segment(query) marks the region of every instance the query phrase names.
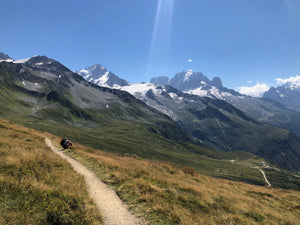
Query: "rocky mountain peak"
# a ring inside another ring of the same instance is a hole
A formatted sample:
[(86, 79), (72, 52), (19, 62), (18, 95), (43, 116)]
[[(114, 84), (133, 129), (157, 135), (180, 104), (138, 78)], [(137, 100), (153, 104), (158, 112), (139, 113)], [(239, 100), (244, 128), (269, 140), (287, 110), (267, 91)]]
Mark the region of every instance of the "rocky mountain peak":
[(10, 56), (1, 52), (0, 53), (0, 60), (5, 60), (12, 59)]
[(165, 76), (161, 76), (152, 78), (150, 82), (153, 83), (161, 85), (169, 85), (179, 90), (184, 91), (188, 91), (196, 89), (205, 86), (209, 85), (210, 86), (214, 86), (218, 88), (223, 88), (222, 82), (220, 78), (215, 76), (211, 82), (202, 72), (198, 72), (191, 70), (187, 70), (176, 74), (173, 78), (169, 79), (169, 78)]
[(99, 64), (95, 64), (84, 69), (82, 69), (76, 72), (87, 80), (87, 81), (92, 82), (100, 86), (103, 86), (112, 88), (116, 88), (128, 85), (130, 83), (125, 80), (120, 78), (113, 73), (107, 70), (106, 68)]
[(212, 81), (211, 80), (212, 85), (217, 87), (218, 88), (223, 88), (223, 85), (221, 79), (218, 77), (214, 77)]

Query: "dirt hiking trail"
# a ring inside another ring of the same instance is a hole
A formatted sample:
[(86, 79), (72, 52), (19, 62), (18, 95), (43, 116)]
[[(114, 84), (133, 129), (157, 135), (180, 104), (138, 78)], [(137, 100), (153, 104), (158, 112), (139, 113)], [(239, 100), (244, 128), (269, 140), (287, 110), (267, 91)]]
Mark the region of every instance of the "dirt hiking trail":
[(271, 187), (272, 186), (270, 182), (268, 180), (265, 174), (265, 173), (261, 168), (257, 167), (253, 167), (251, 168), (257, 169), (261, 172), (263, 176), (266, 183), (267, 183), (268, 187)]
[(271, 187), (271, 184), (268, 180), (263, 170), (259, 168), (258, 167), (259, 170), (262, 174), (265, 180), (268, 185), (268, 187)]
[(146, 224), (145, 222), (137, 218), (129, 212), (127, 207), (121, 200), (113, 190), (111, 189), (104, 183), (92, 172), (80, 163), (66, 155), (58, 148), (53, 145), (50, 139), (46, 138), (45, 142), (51, 149), (54, 152), (60, 156), (68, 162), (73, 168), (77, 172), (85, 177), (88, 192), (90, 196), (93, 200), (102, 216), (105, 225), (139, 225)]

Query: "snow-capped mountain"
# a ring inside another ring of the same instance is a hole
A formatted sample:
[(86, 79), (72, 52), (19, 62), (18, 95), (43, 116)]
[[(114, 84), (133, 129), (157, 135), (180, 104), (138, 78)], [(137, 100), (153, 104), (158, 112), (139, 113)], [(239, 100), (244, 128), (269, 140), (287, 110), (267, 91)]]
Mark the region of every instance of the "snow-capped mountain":
[(178, 73), (171, 79), (165, 76), (152, 78), (150, 82), (157, 84), (164, 85), (169, 85), (181, 91), (188, 91), (196, 89), (203, 85), (206, 85), (215, 86), (219, 88), (222, 88), (223, 86), (220, 78), (216, 77), (211, 81), (205, 76), (201, 72), (197, 72), (190, 70), (186, 70), (188, 71), (183, 71), (179, 73)]
[(286, 80), (281, 80), (284, 84), (280, 86), (275, 88), (273, 87), (268, 90), (263, 96), (263, 98), (266, 98), (274, 100), (281, 103), (291, 109), (300, 112), (300, 76), (298, 75), (296, 76)]
[(197, 95), (203, 97), (208, 97), (218, 99), (227, 100), (228, 97), (237, 96), (242, 96), (241, 94), (232, 90), (223, 87), (222, 80), (218, 77), (214, 77), (211, 82), (203, 73), (190, 70), (188, 70), (176, 74), (173, 78), (170, 79), (166, 77), (158, 77), (152, 78), (150, 82), (157, 84), (164, 85), (169, 85), (177, 89), (186, 93), (191, 94)]
[[(47, 60), (46, 64), (50, 64), (51, 59), (48, 60), (48, 58), (44, 56), (40, 56), (36, 55), (32, 57), (21, 59), (15, 60), (10, 57), (9, 56), (5, 54), (0, 52), (0, 62), (2, 61), (15, 63), (16, 64), (25, 64), (29, 61), (33, 62), (37, 61), (33, 58), (39, 58), (39, 60), (43, 60), (47, 59), (46, 62)], [(40, 66), (44, 64), (45, 63), (43, 63), (39, 61), (39, 62), (34, 65), (36, 66)], [(55, 61), (53, 60), (52, 60), (53, 62)]]
[(97, 65), (90, 66), (84, 69), (77, 71), (78, 74), (84, 77), (87, 81), (92, 82), (100, 86), (108, 87), (113, 88), (118, 88), (118, 89), (123, 86), (125, 86), (129, 84), (126, 80), (120, 78), (113, 73), (109, 71), (105, 68), (99, 64), (95, 64)]

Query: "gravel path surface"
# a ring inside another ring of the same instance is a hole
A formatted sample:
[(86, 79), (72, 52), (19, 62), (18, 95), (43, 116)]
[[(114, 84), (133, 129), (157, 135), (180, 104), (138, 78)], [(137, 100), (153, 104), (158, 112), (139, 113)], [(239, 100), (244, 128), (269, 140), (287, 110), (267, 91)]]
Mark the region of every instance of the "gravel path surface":
[(53, 145), (50, 139), (46, 138), (45, 142), (51, 149), (54, 152), (60, 156), (64, 159), (73, 167), (75, 171), (84, 176), (86, 181), (88, 191), (90, 196), (93, 200), (100, 212), (105, 225), (141, 225), (146, 223), (137, 218), (128, 211), (128, 207), (124, 204), (114, 191), (111, 189), (104, 183), (92, 172), (80, 163), (66, 155), (58, 148)]

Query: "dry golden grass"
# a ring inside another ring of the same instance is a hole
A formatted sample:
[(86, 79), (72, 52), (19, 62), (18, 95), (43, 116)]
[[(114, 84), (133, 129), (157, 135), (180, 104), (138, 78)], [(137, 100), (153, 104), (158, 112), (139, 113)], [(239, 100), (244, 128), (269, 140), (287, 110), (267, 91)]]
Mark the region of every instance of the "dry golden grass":
[[(97, 173), (102, 180), (114, 187), (119, 195), (137, 214), (142, 215), (152, 224), (291, 224), (300, 224), (300, 192), (288, 190), (274, 189), (205, 176), (194, 173), (192, 168), (185, 168), (185, 173), (181, 167), (166, 163), (143, 160), (133, 157), (116, 155), (88, 148), (75, 144), (74, 148), (66, 153), (81, 161)], [(50, 137), (58, 144), (60, 139), (49, 134), (44, 134), (0, 120), (0, 224), (98, 224), (100, 219), (94, 207), (87, 196), (83, 178), (75, 173), (70, 166), (53, 153), (44, 144), (44, 136)]]
[(69, 165), (52, 152), (44, 143), (44, 138), (45, 134), (16, 125), (0, 119), (0, 220), (0, 224), (102, 224), (101, 219), (95, 207), (92, 203), (87, 194), (84, 180), (81, 176), (77, 175)]
[(288, 190), (274, 189), (237, 182), (209, 177), (197, 174), (193, 176), (183, 172), (182, 168), (166, 163), (148, 161), (126, 156), (119, 156), (77, 145), (68, 154), (82, 162), (93, 170), (103, 180), (114, 187), (121, 198), (128, 203), (133, 210), (142, 215), (152, 224), (184, 224), (188, 225), (195, 224), (300, 224), (300, 192)]

